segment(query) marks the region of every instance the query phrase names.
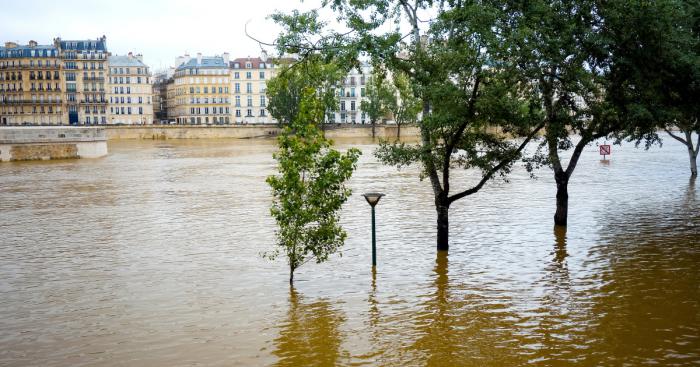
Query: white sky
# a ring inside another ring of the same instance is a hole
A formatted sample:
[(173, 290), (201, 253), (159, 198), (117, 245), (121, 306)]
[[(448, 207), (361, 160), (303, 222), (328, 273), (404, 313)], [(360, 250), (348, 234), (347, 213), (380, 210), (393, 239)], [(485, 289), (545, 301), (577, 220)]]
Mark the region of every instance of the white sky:
[(54, 37), (65, 39), (94, 39), (103, 35), (107, 35), (107, 48), (113, 54), (124, 55), (130, 52), (143, 54), (145, 62), (155, 71), (172, 65), (176, 57), (187, 52), (193, 56), (200, 51), (204, 56), (220, 55), (228, 51), (232, 58), (260, 55), (260, 48), (257, 43), (246, 37), (244, 29), (246, 22), (250, 21), (247, 31), (257, 38), (271, 43), (280, 31), (267, 16), (277, 10), (288, 12), (294, 9), (307, 10), (319, 6), (320, 0), (256, 0), (249, 1), (233, 0), (116, 0), (109, 1), (98, 0), (30, 0), (16, 1), (0, 0), (2, 7), (0, 14), (0, 42), (13, 41), (26, 45), (29, 40), (35, 40), (40, 44), (51, 44)]

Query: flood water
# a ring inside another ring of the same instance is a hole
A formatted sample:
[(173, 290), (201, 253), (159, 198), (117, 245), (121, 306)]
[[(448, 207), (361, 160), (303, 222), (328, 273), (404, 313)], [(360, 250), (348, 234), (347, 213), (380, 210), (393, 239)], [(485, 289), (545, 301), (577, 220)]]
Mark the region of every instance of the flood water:
[[(275, 224), (269, 215), (270, 195), (264, 179), (274, 172), (274, 140), (133, 141), (110, 143), (110, 155), (102, 159), (0, 164), (0, 366), (270, 366), (373, 366), (667, 366), (700, 365), (700, 189), (690, 183), (686, 149), (668, 138), (663, 148), (647, 150), (613, 146), (612, 159), (602, 163), (595, 145), (587, 148), (570, 183), (569, 232), (554, 231), (552, 222), (555, 188), (550, 171), (542, 169), (534, 181), (522, 168), (515, 169), (508, 182), (492, 181), (479, 193), (455, 203), (450, 211), (451, 249), (448, 257), (435, 255), (435, 215), (429, 183), (419, 181), (417, 167), (399, 171), (379, 164), (372, 156), (373, 146), (369, 141), (339, 142), (340, 146), (357, 145), (364, 153), (350, 185), (355, 191), (343, 210), (343, 223), (349, 235), (342, 253), (324, 264), (306, 264), (296, 272), (294, 289), (289, 287), (286, 263), (263, 260), (259, 254), (273, 247)], [(369, 190), (387, 193), (377, 207), (378, 268), (371, 272), (370, 208), (360, 194)], [(477, 180), (472, 173), (454, 174), (453, 188)]]

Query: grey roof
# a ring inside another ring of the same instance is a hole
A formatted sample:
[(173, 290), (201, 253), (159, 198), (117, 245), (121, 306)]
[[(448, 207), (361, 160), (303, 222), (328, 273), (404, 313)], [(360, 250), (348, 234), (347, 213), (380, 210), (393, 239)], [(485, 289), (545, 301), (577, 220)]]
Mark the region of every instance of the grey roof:
[(108, 57), (108, 61), (110, 66), (142, 67), (146, 67), (146, 65), (136, 57), (114, 55)]
[[(16, 47), (8, 48), (0, 46), (0, 58), (12, 58), (27, 57), (31, 57), (31, 51), (35, 51), (36, 57), (56, 57), (58, 54), (58, 50), (52, 45), (38, 45), (33, 47), (28, 45), (19, 45)], [(53, 55), (51, 55), (51, 51), (53, 51)]]
[(202, 57), (201, 62), (202, 63), (198, 63), (197, 57), (192, 58), (187, 62), (177, 67), (177, 70), (189, 69), (198, 68), (225, 68), (229, 66), (224, 62), (223, 57), (216, 56), (214, 57)]

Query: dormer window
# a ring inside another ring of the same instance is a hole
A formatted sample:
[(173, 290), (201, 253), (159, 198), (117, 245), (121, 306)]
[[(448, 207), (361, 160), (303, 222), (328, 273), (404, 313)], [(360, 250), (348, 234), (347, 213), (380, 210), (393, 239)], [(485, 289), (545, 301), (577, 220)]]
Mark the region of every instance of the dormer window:
[(249, 62), (246, 63), (246, 68), (252, 68), (252, 64)]

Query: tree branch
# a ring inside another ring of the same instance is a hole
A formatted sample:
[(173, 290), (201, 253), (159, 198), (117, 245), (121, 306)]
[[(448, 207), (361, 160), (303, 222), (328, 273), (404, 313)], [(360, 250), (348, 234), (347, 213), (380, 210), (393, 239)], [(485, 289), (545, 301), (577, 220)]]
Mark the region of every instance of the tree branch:
[(449, 197), (448, 201), (451, 203), (464, 197), (475, 193), (479, 191), (483, 186), (494, 174), (505, 166), (513, 160), (525, 147), (536, 134), (545, 126), (543, 122), (532, 131), (520, 145), (515, 152), (504, 159), (498, 164), (489, 170), (486, 175), (484, 175), (481, 181), (475, 186), (469, 189)]
[(685, 145), (688, 146), (688, 142), (685, 141), (685, 140), (678, 136), (673, 133), (670, 129), (666, 128), (664, 128), (664, 131), (668, 133), (671, 137)]

